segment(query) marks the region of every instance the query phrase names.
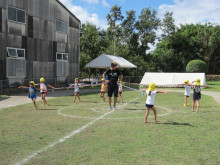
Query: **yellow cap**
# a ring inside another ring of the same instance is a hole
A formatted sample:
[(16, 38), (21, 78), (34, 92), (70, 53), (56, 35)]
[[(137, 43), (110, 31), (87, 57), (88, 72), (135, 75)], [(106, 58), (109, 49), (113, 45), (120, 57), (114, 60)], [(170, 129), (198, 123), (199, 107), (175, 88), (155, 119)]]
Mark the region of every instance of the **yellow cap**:
[(45, 79), (44, 78), (40, 78), (40, 82), (45, 82)]
[(189, 84), (189, 80), (186, 80), (183, 82)]
[(200, 79), (196, 79), (196, 85), (200, 85)]
[(153, 91), (154, 90), (156, 86), (155, 83), (150, 83), (149, 86), (148, 90), (151, 91)]
[(30, 81), (29, 84), (33, 84), (35, 87), (35, 82), (34, 81)]
[(101, 81), (104, 81), (106, 79), (102, 78)]

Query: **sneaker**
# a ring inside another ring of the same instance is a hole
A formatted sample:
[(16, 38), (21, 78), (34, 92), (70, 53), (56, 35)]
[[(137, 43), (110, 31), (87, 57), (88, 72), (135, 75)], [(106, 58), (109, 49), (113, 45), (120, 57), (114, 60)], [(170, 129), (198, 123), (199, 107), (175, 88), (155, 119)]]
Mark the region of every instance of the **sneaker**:
[(111, 111), (112, 107), (110, 105), (108, 109), (110, 109)]
[(186, 107), (186, 104), (184, 104), (184, 107)]
[(188, 102), (187, 105), (188, 106), (189, 106)]
[(113, 106), (113, 110), (116, 110), (116, 106)]

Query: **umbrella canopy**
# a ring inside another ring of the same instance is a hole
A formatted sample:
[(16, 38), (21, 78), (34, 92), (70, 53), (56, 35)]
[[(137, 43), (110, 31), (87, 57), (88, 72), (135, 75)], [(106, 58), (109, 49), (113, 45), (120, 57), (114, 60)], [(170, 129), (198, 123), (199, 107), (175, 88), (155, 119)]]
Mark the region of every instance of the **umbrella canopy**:
[(101, 55), (86, 65), (87, 68), (106, 68), (110, 67), (112, 61), (115, 61), (118, 65), (119, 68), (137, 68), (137, 66), (136, 66), (130, 62), (125, 59), (121, 57), (110, 55), (103, 54)]

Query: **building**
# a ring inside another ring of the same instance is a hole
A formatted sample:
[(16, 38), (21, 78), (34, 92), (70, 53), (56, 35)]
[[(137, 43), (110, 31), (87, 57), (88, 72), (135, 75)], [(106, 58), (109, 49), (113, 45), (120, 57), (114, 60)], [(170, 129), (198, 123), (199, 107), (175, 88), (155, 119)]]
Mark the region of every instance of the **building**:
[(41, 77), (50, 78), (56, 78), (56, 81), (64, 81), (69, 78), (78, 76), (79, 70), (80, 23), (80, 20), (75, 16), (58, 0), (0, 0), (0, 80), (8, 80), (12, 82), (27, 79), (37, 79)]

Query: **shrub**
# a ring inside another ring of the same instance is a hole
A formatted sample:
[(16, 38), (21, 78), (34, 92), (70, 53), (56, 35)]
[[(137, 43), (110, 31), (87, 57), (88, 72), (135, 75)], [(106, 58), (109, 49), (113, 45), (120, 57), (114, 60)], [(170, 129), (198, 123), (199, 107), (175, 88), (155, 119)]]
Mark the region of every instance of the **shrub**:
[(204, 61), (200, 60), (192, 60), (187, 64), (186, 68), (186, 72), (198, 72), (196, 73), (200, 72), (202, 73), (206, 72), (206, 63)]

